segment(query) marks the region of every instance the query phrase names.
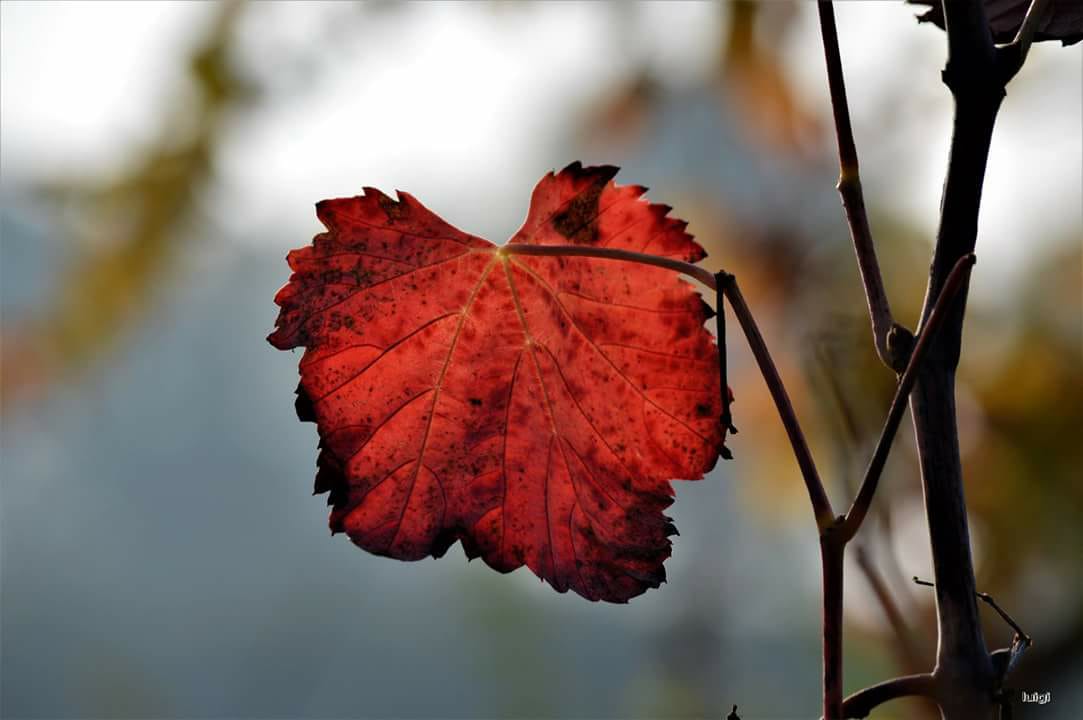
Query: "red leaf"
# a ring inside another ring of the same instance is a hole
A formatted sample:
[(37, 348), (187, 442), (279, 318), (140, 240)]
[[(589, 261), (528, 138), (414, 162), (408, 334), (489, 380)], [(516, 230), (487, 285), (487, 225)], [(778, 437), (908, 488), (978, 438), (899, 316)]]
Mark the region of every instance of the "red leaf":
[[(622, 602), (662, 583), (674, 527), (663, 511), (672, 501), (671, 478), (698, 479), (714, 465), (722, 445), (717, 356), (713, 338), (702, 325), (713, 312), (672, 270), (608, 259), (513, 255), (447, 224), (405, 192), (396, 201), (367, 187), (364, 196), (320, 202), (316, 212), (329, 231), (287, 257), (294, 274), (275, 297), (282, 310), (269, 341), (277, 348), (307, 347), (299, 365), (298, 416), (317, 423), (321, 444), (315, 492), (330, 492), (330, 526), (370, 552), (405, 560), (439, 557), (458, 539), (467, 553), (506, 573), (525, 564), (560, 592), (572, 589), (586, 598)], [(705, 256), (681, 222), (666, 217), (669, 208), (639, 200), (646, 188), (612, 184), (616, 167), (583, 168), (577, 163), (537, 184), (526, 221), (510, 243), (557, 245), (573, 243), (634, 250), (693, 262)]]

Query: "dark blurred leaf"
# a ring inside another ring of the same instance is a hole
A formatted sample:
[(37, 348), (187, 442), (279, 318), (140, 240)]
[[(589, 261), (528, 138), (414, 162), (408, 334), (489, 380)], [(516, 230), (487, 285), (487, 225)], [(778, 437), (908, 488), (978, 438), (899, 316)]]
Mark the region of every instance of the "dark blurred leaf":
[[(1034, 36), (1034, 41), (1059, 40), (1065, 45), (1073, 44), (1083, 39), (1083, 0), (1052, 0)], [(1020, 26), (1030, 4), (1030, 0), (985, 0), (985, 8), (995, 42), (1000, 43), (1007, 43), (1012, 41)], [(913, 4), (930, 6), (930, 9), (918, 17), (919, 22), (931, 22), (943, 30), (944, 22), (942, 4), (934, 0), (908, 0)]]

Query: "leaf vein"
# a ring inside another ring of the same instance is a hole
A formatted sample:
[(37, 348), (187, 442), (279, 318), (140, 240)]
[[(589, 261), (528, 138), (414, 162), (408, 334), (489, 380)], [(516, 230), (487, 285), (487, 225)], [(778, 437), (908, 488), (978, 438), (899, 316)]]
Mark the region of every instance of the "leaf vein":
[(367, 286), (360, 286), (341, 283), (328, 283), (321, 286), (316, 286), (312, 289), (336, 285), (353, 288), (355, 290), (341, 299), (310, 313), (299, 323), (301, 327), (317, 316), (324, 313), (349, 301), (361, 292), (365, 292), (410, 275), (419, 271), (436, 267), (463, 258), (469, 252), (464, 252), (427, 265), (418, 266), (414, 269), (377, 282)]
[[(402, 522), (410, 502), (423, 461), (424, 455), (436, 415), (436, 410), (444, 379), (460, 337), (462, 329), (480, 289), (498, 259), (495, 254), (481, 274), (471, 293), (463, 310), (455, 331), (442, 367), (433, 390), (433, 401), (425, 428), (417, 459), (417, 465), (412, 476), (406, 500), (400, 514), (395, 532), (388, 547), (394, 546), (402, 527)], [(439, 477), (434, 475), (439, 483)]]
[[(382, 349), (379, 355), (374, 358), (356, 373), (319, 397), (313, 400), (314, 403), (322, 401), (328, 397), (359, 378), (377, 362), (395, 349), (414, 336), (422, 332), (427, 328), (446, 318), (453, 316), (458, 313), (450, 312), (434, 318), (424, 323), (414, 330)], [(340, 350), (324, 358), (320, 358), (315, 362), (320, 362), (357, 347), (380, 347), (375, 345), (357, 344)]]
[[(557, 305), (569, 319), (572, 325), (595, 351), (609, 364), (616, 374), (625, 381), (627, 385), (643, 398), (644, 402), (653, 406), (662, 413), (681, 425), (704, 441), (709, 443), (708, 439), (692, 428), (683, 421), (650, 399), (643, 390), (618, 368), (612, 360), (579, 325), (573, 314), (566, 308), (553, 288), (529, 268), (527, 266), (516, 263), (548, 291)], [(517, 262), (512, 258), (509, 262)]]

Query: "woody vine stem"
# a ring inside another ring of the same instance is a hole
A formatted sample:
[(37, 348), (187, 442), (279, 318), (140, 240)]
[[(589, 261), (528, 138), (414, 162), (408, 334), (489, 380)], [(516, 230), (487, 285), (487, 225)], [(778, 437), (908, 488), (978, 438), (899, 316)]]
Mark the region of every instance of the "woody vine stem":
[[(943, 0), (942, 8), (948, 44), (948, 60), (942, 76), (954, 99), (953, 133), (935, 248), (921, 321), (918, 345), (907, 365), (869, 471), (886, 457), (887, 445), (902, 414), (901, 400), (913, 384), (910, 403), (919, 456), (936, 586), (938, 646), (936, 666), (930, 674), (897, 678), (857, 693), (840, 706), (829, 678), (825, 635), (824, 717), (863, 717), (880, 703), (905, 695), (925, 695), (936, 700), (945, 719), (990, 717), (1010, 663), (999, 673), (986, 648), (976, 604), (954, 399), (954, 381), (960, 353), (966, 296), (966, 279), (959, 277), (960, 264), (973, 256), (982, 188), (994, 122), (1007, 84), (1024, 63), (1033, 37), (1051, 1), (1032, 0), (1015, 39), (1001, 48), (994, 45), (982, 0)], [(876, 347), (885, 364), (898, 372), (907, 347), (905, 330), (893, 323), (882, 285), (861, 192), (856, 153), (847, 104), (833, 10), (830, 0), (820, 0), (818, 6), (840, 157), (840, 192), (864, 285)], [(852, 537), (867, 510), (879, 473), (869, 472), (843, 525), (843, 535)], [(919, 366), (914, 361), (925, 344), (928, 359)], [(939, 323), (944, 327), (934, 343), (932, 334)]]
[[(845, 546), (855, 535), (866, 515), (920, 366), (953, 301), (963, 286), (975, 261), (973, 253), (960, 258), (953, 269), (909, 358), (909, 362), (900, 380), (880, 437), (852, 506), (845, 516), (835, 516), (787, 391), (757, 324), (734, 276), (724, 272), (709, 277), (703, 268), (677, 260), (627, 251), (577, 246), (506, 245), (500, 250), (505, 253), (553, 256), (584, 256), (641, 263), (676, 270), (702, 281), (718, 293), (719, 345), (725, 347), (723, 297), (728, 301), (744, 333), (788, 435), (811, 501), (820, 538), (823, 585), (824, 718), (842, 718), (842, 615), (843, 563)], [(732, 427), (728, 411), (728, 389), (723, 375), (721, 387), (723, 412), (722, 421), (728, 428)]]
[[(1014, 42), (998, 48), (993, 43), (982, 0), (943, 0), (948, 59), (943, 75), (955, 104), (952, 142), (928, 287), (916, 338), (893, 319), (880, 272), (864, 202), (856, 150), (848, 110), (834, 14), (830, 0), (819, 0), (818, 7), (840, 159), (839, 190), (866, 297), (874, 344), (881, 361), (898, 374), (896, 392), (857, 493), (846, 515), (835, 515), (782, 379), (734, 276), (724, 272), (714, 274), (687, 262), (629, 251), (575, 246), (505, 245), (500, 251), (508, 254), (592, 256), (663, 267), (687, 275), (716, 291), (720, 348), (724, 348), (724, 297), (739, 322), (783, 423), (806, 486), (819, 535), (823, 585), (823, 718), (863, 717), (884, 702), (909, 694), (934, 698), (946, 719), (989, 717), (1002, 698), (1003, 679), (1014, 663), (997, 663), (987, 650), (978, 616), (954, 404), (954, 377), (959, 358), (968, 279), (974, 260), (978, 214), (986, 163), (995, 119), (1008, 82), (1021, 68), (1049, 0), (1032, 0)], [(866, 518), (908, 399), (917, 443), (933, 559), (939, 640), (936, 665), (930, 673), (893, 678), (842, 699), (842, 601), (844, 552)], [(724, 361), (721, 386), (724, 426), (731, 429)]]

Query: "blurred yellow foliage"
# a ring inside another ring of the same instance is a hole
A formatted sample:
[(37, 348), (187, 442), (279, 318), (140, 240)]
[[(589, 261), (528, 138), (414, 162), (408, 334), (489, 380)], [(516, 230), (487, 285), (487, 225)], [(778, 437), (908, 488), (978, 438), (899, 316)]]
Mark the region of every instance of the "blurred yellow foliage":
[(135, 159), (130, 169), (115, 178), (88, 181), (60, 179), (42, 189), (61, 207), (71, 208), (76, 221), (62, 230), (70, 235), (70, 245), (79, 249), (77, 255), (69, 260), (49, 304), (36, 316), (4, 324), (2, 387), (0, 393), (5, 411), (22, 395), (44, 390), (68, 373), (83, 369), (107, 351), (153, 300), (155, 287), (171, 271), (184, 224), (192, 219), (200, 192), (213, 178), (213, 160), (231, 109), (247, 97), (246, 89), (227, 61), (227, 47), (243, 6), (237, 1), (222, 3), (204, 37), (187, 61), (195, 93), (181, 93), (163, 113), (158, 139)]

